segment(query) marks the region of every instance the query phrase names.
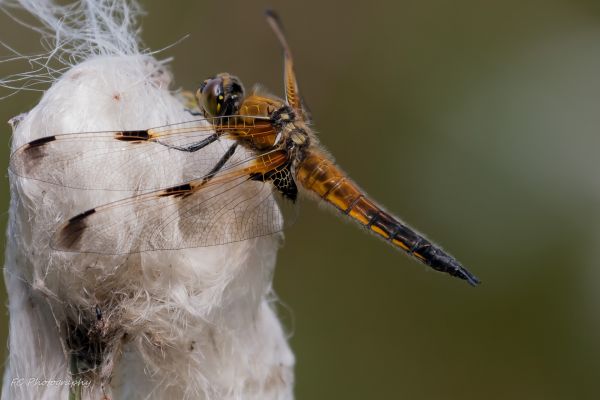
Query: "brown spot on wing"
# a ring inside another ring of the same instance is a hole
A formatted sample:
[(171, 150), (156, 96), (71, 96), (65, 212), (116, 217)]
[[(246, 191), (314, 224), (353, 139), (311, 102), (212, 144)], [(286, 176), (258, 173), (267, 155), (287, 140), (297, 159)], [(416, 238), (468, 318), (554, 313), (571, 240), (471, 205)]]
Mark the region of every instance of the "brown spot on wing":
[(44, 151), (45, 145), (56, 140), (56, 136), (47, 136), (32, 141), (26, 144), (23, 148), (23, 162), (22, 166), (25, 174), (29, 174), (32, 170), (38, 166), (37, 161), (46, 155)]
[(162, 191), (159, 195), (160, 197), (171, 196), (177, 197), (181, 197), (189, 195), (193, 188), (191, 184), (187, 183), (185, 184), (179, 185), (168, 188)]
[(97, 211), (94, 209), (90, 209), (86, 211), (75, 216), (70, 219), (69, 218), (69, 223), (74, 222), (81, 220), (82, 220), (90, 215), (95, 213)]
[(151, 138), (151, 134), (146, 130), (137, 130), (135, 131), (127, 131), (117, 132), (115, 135), (115, 139), (123, 141), (132, 142), (146, 141)]
[(60, 249), (73, 249), (81, 240), (82, 233), (87, 227), (86, 218), (97, 211), (94, 209), (90, 209), (73, 217), (60, 229), (57, 240), (54, 244)]
[(53, 141), (56, 140), (56, 136), (46, 136), (48, 137), (43, 137), (32, 141), (27, 144), (27, 150), (45, 145), (45, 144)]

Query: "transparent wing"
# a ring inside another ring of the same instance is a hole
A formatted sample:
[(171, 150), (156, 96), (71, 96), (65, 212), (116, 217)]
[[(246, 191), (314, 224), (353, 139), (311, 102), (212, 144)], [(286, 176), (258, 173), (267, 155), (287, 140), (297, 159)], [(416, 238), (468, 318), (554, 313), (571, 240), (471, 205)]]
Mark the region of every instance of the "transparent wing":
[[(201, 177), (216, 164), (233, 140), (239, 137), (256, 137), (274, 135), (274, 129), (267, 117), (229, 116), (201, 119), (144, 130), (91, 132), (63, 134), (44, 137), (26, 144), (15, 151), (11, 157), (9, 168), (16, 175), (70, 188), (133, 191), (147, 191), (175, 185), (180, 182), (190, 181)], [(248, 152), (238, 151), (232, 161), (241, 163), (251, 156)]]
[(217, 245), (275, 233), (283, 229), (284, 219), (273, 195), (273, 185), (261, 178), (262, 174), (288, 164), (288, 155), (281, 151), (271, 151), (234, 168), (229, 168), (208, 180), (203, 178), (180, 185), (131, 197), (86, 211), (70, 219), (59, 228), (52, 240), (52, 247), (58, 250), (107, 254), (123, 254), (156, 250), (170, 250)]
[(265, 14), (267, 19), (267, 21), (277, 38), (284, 52), (284, 82), (286, 98), (287, 103), (297, 112), (300, 118), (309, 121), (311, 120), (311, 114), (303, 98), (299, 92), (299, 88), (294, 68), (294, 63), (292, 53), (287, 41), (284, 31), (282, 23), (278, 15), (272, 10), (267, 10)]

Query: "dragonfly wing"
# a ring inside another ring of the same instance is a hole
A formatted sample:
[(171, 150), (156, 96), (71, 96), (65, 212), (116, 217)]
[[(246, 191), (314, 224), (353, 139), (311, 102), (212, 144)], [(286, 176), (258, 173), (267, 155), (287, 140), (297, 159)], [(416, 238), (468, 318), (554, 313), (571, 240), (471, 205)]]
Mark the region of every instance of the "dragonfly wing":
[[(20, 147), (11, 157), (9, 169), (16, 175), (70, 188), (128, 191), (141, 191), (156, 190), (199, 178), (212, 168), (227, 150), (235, 133), (251, 135), (258, 125), (268, 125), (268, 121), (246, 117), (244, 123), (210, 119), (203, 119), (145, 130), (92, 132), (55, 135), (41, 138)], [(251, 155), (240, 150), (232, 160), (240, 162)], [(215, 132), (215, 122), (220, 125)], [(260, 134), (265, 134), (264, 126)]]
[(310, 111), (306, 108), (304, 100), (299, 93), (299, 89), (294, 67), (294, 63), (292, 54), (283, 30), (283, 26), (279, 17), (273, 10), (267, 10), (266, 15), (267, 21), (275, 34), (283, 49), (284, 55), (284, 83), (287, 103), (298, 113), (300, 118), (310, 120)]
[(274, 233), (283, 229), (284, 220), (273, 195), (273, 185), (257, 180), (256, 176), (286, 163), (288, 155), (283, 152), (272, 152), (217, 175), (209, 181), (201, 179), (164, 189), (132, 197), (89, 210), (70, 219), (59, 228), (52, 241), (52, 247), (58, 250), (107, 254), (122, 254), (158, 250), (168, 250), (219, 245)]

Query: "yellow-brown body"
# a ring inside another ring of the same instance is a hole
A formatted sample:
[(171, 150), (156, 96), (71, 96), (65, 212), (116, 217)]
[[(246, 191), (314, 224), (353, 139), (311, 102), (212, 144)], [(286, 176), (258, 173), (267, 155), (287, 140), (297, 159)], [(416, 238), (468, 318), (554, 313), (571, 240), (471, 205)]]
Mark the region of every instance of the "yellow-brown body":
[[(244, 97), (241, 82), (236, 78), (226, 73), (219, 74), (214, 78), (206, 81), (199, 91), (198, 99), (203, 101), (205, 113), (211, 115), (230, 115), (242, 129), (238, 131), (229, 131), (243, 146), (263, 154), (258, 158), (250, 179), (270, 180), (280, 192), (292, 200), (296, 200), (297, 186), (313, 194), (386, 241), (435, 269), (463, 279), (474, 285), (478, 283), (478, 279), (471, 274), (452, 257), (404, 224), (397, 218), (385, 211), (372, 200), (340, 169), (320, 146), (317, 139), (308, 125), (310, 118), (299, 91), (294, 69), (292, 56), (279, 21), (273, 13), (267, 13), (267, 19), (282, 46), (284, 54), (284, 65), (285, 101), (271, 95), (254, 92)], [(287, 177), (279, 180), (282, 184), (271, 178), (276, 174)], [(270, 156), (278, 156), (277, 161), (273, 162)]]
[[(305, 122), (297, 117), (292, 109), (282, 100), (270, 95), (253, 93), (244, 99), (238, 112), (246, 127), (249, 123), (254, 124), (252, 129), (239, 133), (238, 140), (254, 150), (275, 150), (276, 154), (286, 154), (296, 184), (316, 196), (386, 241), (433, 268), (463, 277), (462, 271), (455, 260), (404, 224), (398, 219), (385, 211), (366, 195), (333, 161), (326, 152), (321, 149), (315, 136)], [(270, 122), (255, 119), (257, 117), (270, 117)], [(457, 268), (447, 268), (453, 265)]]

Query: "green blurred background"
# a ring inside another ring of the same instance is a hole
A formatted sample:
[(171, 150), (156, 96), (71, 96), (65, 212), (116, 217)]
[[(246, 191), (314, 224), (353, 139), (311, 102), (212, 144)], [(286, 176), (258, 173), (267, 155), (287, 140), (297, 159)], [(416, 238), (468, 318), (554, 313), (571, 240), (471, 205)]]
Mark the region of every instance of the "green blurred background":
[[(596, 0), (457, 0), (337, 2), (306, 0), (290, 1), (167, 2), (155, 0), (142, 2), (148, 13), (142, 20), (144, 44), (153, 49), (163, 48), (189, 33), (191, 37), (159, 56), (171, 57), (176, 87), (195, 88), (204, 78), (225, 70), (238, 75), (248, 86), (258, 81), (276, 93), (283, 93), (281, 52), (261, 13), (269, 5), (281, 13), (294, 52), (301, 88), (312, 110), (320, 139), (347, 172), (381, 203), (446, 248), (484, 281), (478, 288), (431, 271), (314, 204), (303, 202), (300, 219), (287, 233), (275, 274), (275, 288), (285, 306), (280, 308), (297, 359), (296, 394), (298, 399), (593, 399), (600, 397), (600, 272), (596, 261), (600, 254), (600, 187), (598, 154), (600, 150), (600, 3)], [(38, 37), (0, 15), (0, 39), (26, 54), (39, 50)], [(23, 93), (1, 102), (0, 121), (32, 108), (40, 95)], [(10, 130), (6, 124), (1, 135), (1, 169), (6, 171)], [(3, 173), (0, 209), (8, 208), (8, 184)], [(0, 65), (1, 76), (17, 71), (15, 63)], [(7, 314), (3, 311), (0, 342), (5, 343)]]

